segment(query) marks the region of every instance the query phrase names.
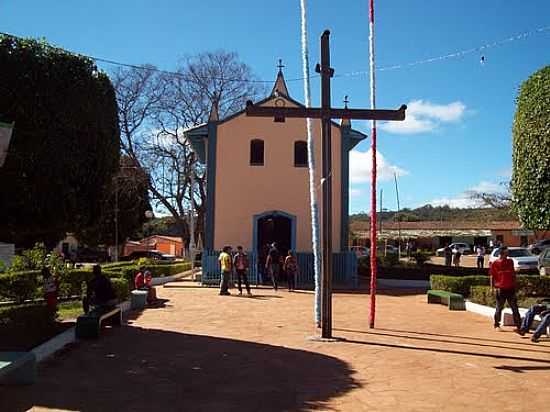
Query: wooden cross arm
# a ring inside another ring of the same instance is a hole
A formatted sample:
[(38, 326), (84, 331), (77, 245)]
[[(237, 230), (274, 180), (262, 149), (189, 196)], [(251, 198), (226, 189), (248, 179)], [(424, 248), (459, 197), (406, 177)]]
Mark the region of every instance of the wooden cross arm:
[(247, 101), (246, 106), (246, 115), (256, 117), (271, 117), (283, 119), (287, 117), (290, 118), (337, 118), (369, 120), (376, 120), (399, 121), (405, 120), (406, 105), (402, 105), (398, 110), (388, 110), (384, 109), (380, 110), (335, 108), (329, 109), (327, 114), (320, 108), (284, 107), (277, 107), (255, 106), (252, 101)]

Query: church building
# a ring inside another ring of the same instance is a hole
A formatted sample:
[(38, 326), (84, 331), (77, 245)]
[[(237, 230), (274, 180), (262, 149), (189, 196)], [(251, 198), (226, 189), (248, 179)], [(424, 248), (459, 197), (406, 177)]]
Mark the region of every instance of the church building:
[[(302, 271), (302, 283), (313, 282), (312, 272), (313, 262), (306, 119), (289, 118), (283, 119), (248, 117), (244, 109), (223, 119), (219, 118), (216, 106), (213, 106), (208, 122), (189, 129), (185, 132), (200, 160), (207, 166), (207, 208), (203, 260), (203, 281), (208, 278), (219, 278), (216, 259), (219, 252), (226, 244), (235, 248), (240, 245), (248, 252), (251, 259), (251, 279), (255, 280), (257, 268), (262, 265), (267, 244), (276, 242), (281, 253), (285, 254), (289, 250), (296, 251)], [(349, 173), (349, 151), (367, 136), (352, 128), (349, 120), (343, 119), (340, 124), (332, 121), (332, 207), (333, 237), (332, 241), (335, 265), (342, 266), (339, 272), (353, 272), (355, 262), (349, 263), (354, 257), (348, 251)], [(279, 69), (271, 94), (255, 104), (261, 106), (305, 107), (290, 96), (282, 71)], [(315, 180), (317, 187), (320, 219), (321, 213), (321, 173), (322, 169), (321, 142), (321, 119), (313, 119), (315, 157)], [(341, 277), (354, 275), (341, 273)]]

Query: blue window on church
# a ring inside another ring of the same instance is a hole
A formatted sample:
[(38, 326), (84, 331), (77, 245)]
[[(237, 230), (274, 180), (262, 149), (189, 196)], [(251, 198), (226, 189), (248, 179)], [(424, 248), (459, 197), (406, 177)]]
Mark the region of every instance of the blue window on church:
[(250, 166), (264, 166), (264, 141), (259, 139), (253, 139), (250, 144)]
[(303, 141), (296, 141), (294, 144), (294, 163), (295, 167), (307, 167), (308, 165), (307, 142)]

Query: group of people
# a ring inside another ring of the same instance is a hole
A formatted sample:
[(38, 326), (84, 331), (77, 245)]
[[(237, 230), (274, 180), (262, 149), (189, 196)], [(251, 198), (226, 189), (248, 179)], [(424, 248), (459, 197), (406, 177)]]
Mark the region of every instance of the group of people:
[[(232, 273), (236, 273), (239, 295), (242, 295), (242, 284), (244, 283), (248, 295), (251, 295), (250, 286), (248, 278), (248, 274), (250, 266), (248, 256), (243, 250), (242, 246), (237, 246), (237, 252), (233, 254), (232, 246), (225, 246), (218, 259), (220, 263), (221, 270), (220, 295), (230, 295), (229, 288), (230, 279)], [(289, 291), (295, 290), (296, 282), (296, 278), (298, 274), (299, 268), (296, 256), (294, 252), (289, 250), (287, 256), (283, 258), (279, 251), (276, 243), (272, 243), (267, 253), (265, 261), (265, 271), (270, 278), (275, 291), (277, 291), (280, 276), (283, 271), (287, 278)]]
[(494, 318), (494, 328), (500, 331), (500, 322), (504, 306), (507, 302), (512, 310), (516, 333), (522, 336), (529, 332), (537, 314), (541, 319), (531, 338), (531, 342), (538, 342), (541, 336), (550, 324), (550, 300), (543, 300), (529, 308), (522, 322), (518, 306), (516, 293), (517, 287), (516, 276), (513, 261), (508, 258), (508, 250), (506, 246), (500, 246), (500, 257), (490, 265), (490, 271), (491, 287), (495, 288), (496, 296), (496, 308)]
[[(462, 254), (463, 254), (459, 247), (456, 245), (452, 248), (447, 244), (444, 248), (443, 252), (446, 266), (452, 266), (459, 267), (460, 265)], [(484, 245), (478, 245), (474, 248), (476, 255), (476, 264), (477, 268), (484, 269), (485, 255), (486, 253)]]

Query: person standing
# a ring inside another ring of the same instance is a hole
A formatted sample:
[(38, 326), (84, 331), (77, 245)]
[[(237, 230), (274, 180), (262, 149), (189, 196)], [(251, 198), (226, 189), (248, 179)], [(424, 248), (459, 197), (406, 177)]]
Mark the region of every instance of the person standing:
[(222, 295), (230, 295), (230, 292), (228, 291), (231, 272), (232, 272), (232, 268), (231, 247), (226, 245), (223, 250), (218, 259), (220, 263), (221, 271), (220, 291), (219, 294)]
[(267, 256), (266, 263), (266, 269), (268, 273), (271, 278), (274, 290), (277, 291), (278, 289), (278, 280), (280, 269), (280, 254), (278, 250), (275, 241), (271, 246)]
[(242, 246), (237, 246), (237, 252), (233, 259), (233, 265), (237, 274), (239, 295), (242, 295), (242, 286), (241, 282), (244, 282), (247, 292), (250, 297), (251, 294), (250, 287), (247, 275), (247, 272), (249, 268), (249, 262), (247, 254), (243, 250)]
[(443, 252), (445, 260), (445, 266), (451, 267), (453, 253), (449, 245), (450, 244), (445, 244), (445, 246)]
[(294, 253), (290, 249), (284, 263), (284, 269), (287, 275), (288, 287), (289, 292), (295, 290), (296, 283), (296, 279), (299, 269), (297, 259)]
[(455, 245), (454, 249), (452, 250), (453, 258), (453, 263), (455, 267), (459, 267), (460, 265), (461, 253), (459, 247)]
[(44, 284), (43, 286), (44, 296), (47, 306), (53, 311), (57, 310), (58, 296), (58, 283), (56, 279), (52, 275), (48, 267), (44, 267), (42, 270), (42, 276)]
[(485, 249), (482, 245), (478, 245), (476, 248), (477, 262), (477, 268), (482, 269), (484, 268), (485, 253)]
[(500, 257), (490, 265), (490, 279), (491, 287), (496, 289), (496, 308), (494, 318), (494, 328), (499, 330), (502, 311), (507, 301), (513, 313), (514, 322), (516, 326), (516, 330), (520, 330), (521, 324), (521, 317), (518, 309), (516, 293), (516, 275), (514, 269), (514, 265), (512, 260), (508, 258), (508, 250), (506, 246), (500, 246)]

